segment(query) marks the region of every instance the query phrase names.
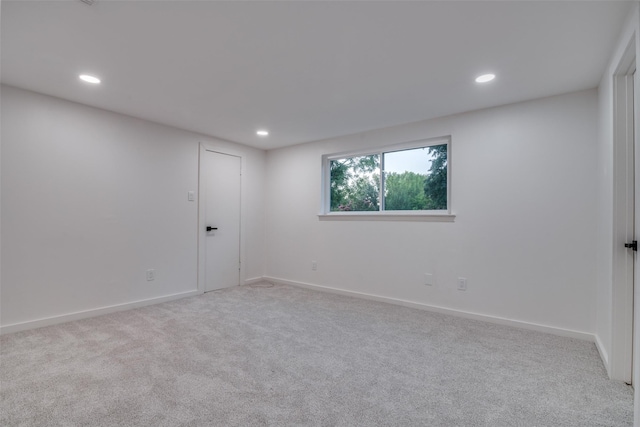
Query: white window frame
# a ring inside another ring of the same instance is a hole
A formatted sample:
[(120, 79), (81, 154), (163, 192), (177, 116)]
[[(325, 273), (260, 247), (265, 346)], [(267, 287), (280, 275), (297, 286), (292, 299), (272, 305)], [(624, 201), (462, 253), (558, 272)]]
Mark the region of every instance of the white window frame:
[[(451, 136), (431, 138), (412, 141), (369, 149), (349, 151), (322, 155), (321, 209), (318, 215), (321, 220), (389, 220), (454, 222), (455, 216), (452, 212), (452, 190), (451, 186), (452, 176)], [(438, 145), (447, 145), (447, 210), (410, 210), (395, 211), (383, 210), (384, 196), (384, 158), (383, 154), (399, 151), (430, 147)], [(345, 211), (335, 212), (330, 211), (330, 161), (352, 157), (369, 156), (371, 155), (380, 155), (380, 180), (379, 211)]]

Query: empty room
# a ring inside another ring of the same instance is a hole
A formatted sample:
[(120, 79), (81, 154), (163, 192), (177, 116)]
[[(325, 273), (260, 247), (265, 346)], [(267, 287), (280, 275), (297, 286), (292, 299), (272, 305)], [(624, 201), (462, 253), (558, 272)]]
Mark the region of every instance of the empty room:
[(635, 287), (640, 208), (639, 79), (636, 74), (640, 50), (640, 2), (634, 1), (226, 1), (3, 0), (0, 11), (0, 426), (640, 426), (640, 318)]

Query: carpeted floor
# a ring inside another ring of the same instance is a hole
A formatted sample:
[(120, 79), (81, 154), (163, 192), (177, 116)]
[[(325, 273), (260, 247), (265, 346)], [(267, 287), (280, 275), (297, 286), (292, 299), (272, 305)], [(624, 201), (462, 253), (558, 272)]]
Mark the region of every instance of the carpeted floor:
[(280, 285), (269, 287), (241, 286), (186, 299), (0, 337), (0, 426), (339, 426), (581, 426), (632, 426), (632, 388), (608, 379), (593, 343), (431, 313), (424, 311)]

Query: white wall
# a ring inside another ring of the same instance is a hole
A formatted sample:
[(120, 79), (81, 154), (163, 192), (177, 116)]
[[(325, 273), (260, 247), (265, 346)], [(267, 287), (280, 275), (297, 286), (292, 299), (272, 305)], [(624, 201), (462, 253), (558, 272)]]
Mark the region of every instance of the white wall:
[[(264, 275), (264, 214), (263, 179), (265, 171), (265, 152), (177, 129), (2, 85), (2, 151), (1, 180), (2, 214), (1, 323), (4, 331), (16, 329), (15, 325), (74, 313), (191, 292), (197, 290), (197, 247), (198, 215), (197, 202), (187, 201), (187, 191), (198, 191), (198, 155), (200, 142), (242, 153), (247, 165), (243, 179), (243, 197), (245, 258), (243, 262), (247, 279)], [(156, 269), (156, 281), (146, 282), (145, 270)]]
[(612, 352), (612, 317), (613, 303), (612, 296), (613, 274), (613, 194), (614, 190), (613, 125), (613, 75), (628, 45), (629, 40), (635, 36), (636, 40), (636, 64), (640, 56), (640, 39), (638, 39), (638, 30), (640, 26), (640, 12), (637, 4), (630, 14), (626, 23), (622, 29), (620, 37), (599, 86), (598, 125), (598, 160), (597, 173), (598, 177), (597, 270), (596, 338), (605, 363), (609, 371), (609, 358)]
[[(419, 303), (592, 334), (595, 328), (596, 158), (597, 91), (591, 90), (495, 108), (270, 151), (267, 155), (267, 276), (275, 278)], [(454, 223), (366, 221), (321, 221), (317, 216), (320, 206), (321, 155), (329, 153), (445, 135), (452, 135), (452, 209), (457, 216)], [(422, 285), (424, 272), (436, 274), (438, 284), (433, 289)], [(465, 293), (456, 289), (457, 276), (468, 278), (468, 289)], [(318, 261), (318, 271), (311, 271), (311, 260)]]
[[(595, 330), (595, 227), (596, 145), (595, 140), (596, 92), (588, 91), (395, 127), (278, 150), (265, 152), (18, 89), (2, 86), (2, 258), (1, 321), (3, 326), (193, 291), (197, 280), (197, 205), (187, 201), (186, 191), (197, 190), (197, 158), (199, 141), (246, 153), (243, 199), (245, 206), (245, 279), (264, 275), (268, 276), (589, 333)], [(318, 221), (321, 154), (452, 134), (453, 211), (457, 216), (455, 223)], [(439, 284), (431, 289), (422, 285), (424, 272), (434, 273)], [(469, 289), (465, 292), (455, 291), (456, 277), (468, 277)], [(157, 280), (147, 283), (144, 273), (147, 268), (156, 268)], [(264, 216), (265, 184), (268, 201), (266, 251)], [(311, 260), (318, 260), (318, 271), (310, 271)]]

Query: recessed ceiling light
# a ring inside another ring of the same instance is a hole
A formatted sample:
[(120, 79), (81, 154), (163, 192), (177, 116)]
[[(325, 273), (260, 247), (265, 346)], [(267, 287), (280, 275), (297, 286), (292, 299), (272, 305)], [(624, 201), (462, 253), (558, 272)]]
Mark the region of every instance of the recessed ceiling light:
[(266, 130), (260, 130), (256, 131), (256, 133), (258, 136), (265, 137), (269, 135), (269, 132)]
[(486, 74), (479, 76), (474, 80), (478, 83), (485, 83), (493, 80), (496, 76), (493, 74)]
[(83, 74), (79, 76), (80, 79), (86, 82), (94, 84), (98, 84), (102, 81), (98, 78), (94, 76)]

